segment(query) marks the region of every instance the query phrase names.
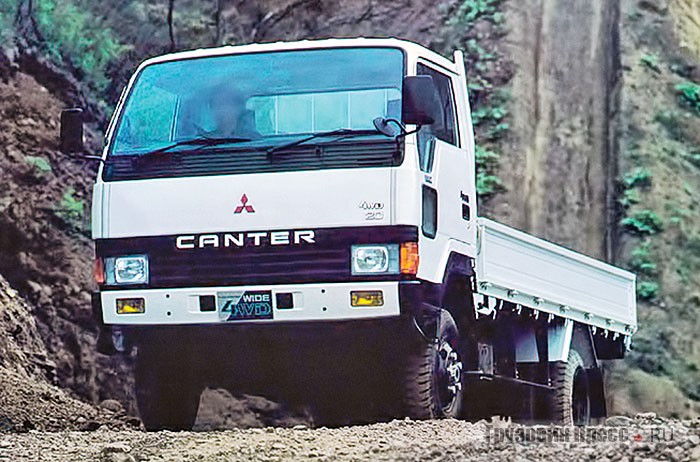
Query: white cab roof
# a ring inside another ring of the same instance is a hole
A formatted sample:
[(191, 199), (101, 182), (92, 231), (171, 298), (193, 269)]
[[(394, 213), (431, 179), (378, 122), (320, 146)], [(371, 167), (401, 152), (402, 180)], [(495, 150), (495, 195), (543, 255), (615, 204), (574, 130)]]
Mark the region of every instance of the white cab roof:
[(455, 63), (419, 44), (405, 40), (393, 38), (333, 38), (329, 39), (307, 40), (287, 42), (260, 43), (234, 46), (228, 45), (215, 48), (205, 48), (168, 54), (148, 59), (141, 64), (139, 68), (156, 63), (186, 59), (237, 54), (295, 50), (348, 47), (393, 47), (403, 49), (409, 55), (415, 57), (422, 57), (450, 70), (456, 71)]

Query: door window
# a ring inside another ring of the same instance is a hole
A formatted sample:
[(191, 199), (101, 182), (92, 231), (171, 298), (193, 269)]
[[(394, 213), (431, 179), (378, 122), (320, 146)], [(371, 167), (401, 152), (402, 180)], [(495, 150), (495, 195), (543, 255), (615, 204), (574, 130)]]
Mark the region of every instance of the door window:
[(436, 115), (436, 119), (433, 124), (422, 127), (418, 135), (418, 146), (420, 166), (421, 170), (428, 173), (432, 170), (434, 141), (438, 139), (455, 146), (459, 146), (454, 101), (454, 94), (452, 84), (452, 79), (448, 76), (419, 62), (417, 69), (417, 74), (431, 76), (437, 88), (440, 101), (441, 111)]

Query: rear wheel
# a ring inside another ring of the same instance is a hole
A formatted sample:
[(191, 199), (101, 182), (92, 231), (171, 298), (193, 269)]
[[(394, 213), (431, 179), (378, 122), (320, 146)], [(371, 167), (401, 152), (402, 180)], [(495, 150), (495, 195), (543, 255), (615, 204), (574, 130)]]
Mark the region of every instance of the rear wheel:
[(553, 389), (547, 399), (549, 419), (554, 423), (561, 425), (573, 425), (582, 426), (591, 424), (591, 389), (587, 372), (580, 354), (573, 347), (569, 353), (567, 363), (558, 363), (553, 366), (551, 376)]
[(137, 354), (135, 370), (135, 393), (140, 416), (147, 431), (168, 430), (190, 430), (195, 423), (202, 389), (194, 373), (189, 367), (189, 361), (177, 354), (170, 351), (157, 351), (146, 346), (140, 346)]
[(404, 414), (414, 419), (458, 418), (461, 412), (463, 392), (462, 359), (459, 347), (460, 343), (459, 333), (454, 320), (449, 312), (441, 310), (436, 320), (435, 338), (433, 342), (422, 341), (414, 345), (407, 359), (404, 373), (402, 386), (404, 393)]

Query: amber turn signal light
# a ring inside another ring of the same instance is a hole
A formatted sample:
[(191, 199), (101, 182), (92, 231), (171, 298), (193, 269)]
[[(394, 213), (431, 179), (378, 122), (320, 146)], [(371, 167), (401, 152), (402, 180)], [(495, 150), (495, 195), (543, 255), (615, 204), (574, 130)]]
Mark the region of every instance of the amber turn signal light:
[(351, 306), (356, 307), (366, 307), (383, 306), (384, 302), (383, 296), (383, 292), (380, 290), (375, 290), (371, 291), (351, 291)]
[(419, 261), (418, 244), (417, 242), (407, 242), (400, 245), (400, 269), (402, 274), (415, 275), (418, 270)]
[(96, 258), (94, 262), (93, 273), (95, 281), (97, 284), (101, 285), (105, 283), (105, 275), (104, 262), (102, 258)]
[(141, 298), (133, 298), (129, 299), (116, 299), (116, 309), (118, 314), (139, 314), (145, 312), (145, 299)]

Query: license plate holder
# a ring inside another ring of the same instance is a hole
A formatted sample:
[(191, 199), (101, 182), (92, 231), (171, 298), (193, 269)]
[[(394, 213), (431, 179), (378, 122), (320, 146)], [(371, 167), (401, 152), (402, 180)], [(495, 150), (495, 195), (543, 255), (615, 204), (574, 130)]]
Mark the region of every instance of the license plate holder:
[(217, 310), (221, 320), (226, 322), (250, 320), (273, 319), (272, 291), (268, 290), (255, 290), (253, 291), (241, 291), (221, 292), (217, 293)]

